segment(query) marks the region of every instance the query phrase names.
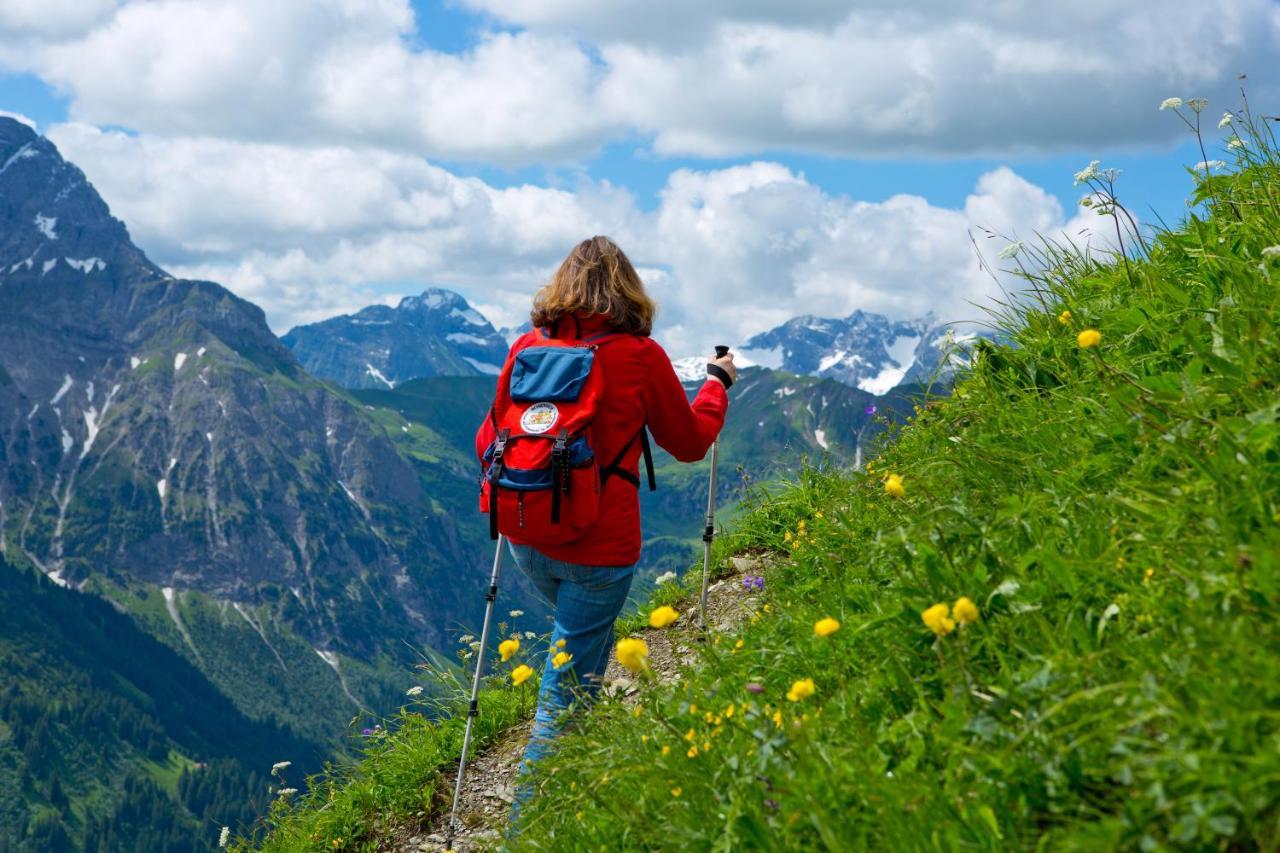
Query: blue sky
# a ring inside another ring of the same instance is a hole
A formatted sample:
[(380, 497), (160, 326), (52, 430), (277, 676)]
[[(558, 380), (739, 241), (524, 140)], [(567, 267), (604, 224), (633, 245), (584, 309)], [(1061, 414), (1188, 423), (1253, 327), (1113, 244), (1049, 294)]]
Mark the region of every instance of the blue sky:
[(838, 315), (859, 308), (905, 317), (931, 310), (956, 313), (987, 295), (991, 284), (974, 259), (968, 233), (985, 226), (1012, 235), (1106, 232), (1078, 211), (1073, 174), (1094, 158), (1122, 170), (1119, 196), (1144, 222), (1181, 220), (1199, 151), (1174, 115), (1157, 109), (1164, 97), (1208, 96), (1208, 145), (1219, 149), (1218, 116), (1236, 104), (1237, 73), (1248, 72), (1251, 95), (1264, 103), (1280, 94), (1272, 61), (1280, 48), (1280, 5), (1271, 0), (1226, 0), (1211, 9), (1187, 0), (1137, 0), (1121, 8), (1098, 0), (1001, 5), (915, 0), (875, 7), (838, 0), (770, 4), (604, 0), (458, 0), (452, 3), (394, 0), (359, 7), (333, 0), (198, 0), (86, 0), (62, 11), (33, 4), (0, 13), (0, 109), (29, 116), (85, 171), (146, 252), (178, 274), (213, 278), (262, 305), (277, 329), (399, 297), (427, 284), (454, 287), (501, 323), (518, 321), (529, 293), (578, 237), (599, 230), (622, 238), (664, 306), (662, 332), (675, 348), (688, 349), (718, 322), (740, 338), (801, 312)]

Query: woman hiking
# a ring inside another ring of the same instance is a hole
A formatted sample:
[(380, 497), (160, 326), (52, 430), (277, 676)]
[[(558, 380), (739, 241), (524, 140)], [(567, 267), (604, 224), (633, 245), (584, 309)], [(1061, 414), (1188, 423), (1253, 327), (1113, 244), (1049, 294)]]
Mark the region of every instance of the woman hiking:
[[(737, 376), (732, 354), (708, 360), (708, 378), (691, 403), (665, 351), (650, 338), (656, 308), (629, 259), (611, 239), (597, 235), (578, 244), (533, 299), (532, 330), (514, 342), (499, 380), (496, 402), (475, 437), (483, 469), (482, 508), (490, 513), (491, 532), (506, 535), (515, 562), (554, 611), (552, 646), (543, 671), (533, 729), (520, 770), (523, 777), (543, 757), (562, 728), (571, 705), (590, 701), (600, 688), (614, 639), (614, 624), (626, 600), (641, 550), (639, 462), (645, 456), (651, 489), (653, 482), (645, 428), (659, 445), (682, 463), (703, 459), (723, 425), (728, 403), (727, 390)], [(511, 821), (532, 791), (526, 780), (517, 795)]]

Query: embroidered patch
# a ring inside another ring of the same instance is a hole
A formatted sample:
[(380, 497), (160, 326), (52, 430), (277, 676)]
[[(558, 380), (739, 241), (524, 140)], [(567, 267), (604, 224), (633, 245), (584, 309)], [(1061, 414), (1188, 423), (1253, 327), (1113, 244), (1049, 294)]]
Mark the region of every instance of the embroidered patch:
[(520, 423), (523, 430), (530, 434), (542, 434), (552, 429), (559, 417), (558, 409), (554, 404), (547, 402), (539, 402), (529, 407), (522, 415)]

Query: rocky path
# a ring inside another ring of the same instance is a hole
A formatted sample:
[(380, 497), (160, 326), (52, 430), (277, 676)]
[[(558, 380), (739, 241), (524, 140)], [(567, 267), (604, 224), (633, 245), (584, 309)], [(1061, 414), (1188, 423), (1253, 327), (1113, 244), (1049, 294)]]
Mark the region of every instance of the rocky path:
[[(464, 828), (456, 834), (452, 849), (460, 853), (490, 849), (498, 846), (506, 826), (506, 820), (515, 789), (516, 770), (528, 738), (531, 722), (527, 721), (510, 730), (470, 762), (457, 813)], [(648, 645), (650, 666), (660, 681), (675, 682), (682, 668), (695, 662), (699, 643), (695, 597), (685, 602), (682, 619), (666, 630), (645, 629), (638, 634)], [(730, 572), (711, 584), (708, 599), (708, 622), (713, 632), (728, 632), (756, 608), (757, 594), (745, 590), (741, 579), (749, 575), (767, 575), (767, 561), (753, 557), (733, 557)], [(420, 853), (443, 850), (452, 783), (442, 787), (438, 816), (429, 827), (404, 830), (379, 847), (388, 853)], [(635, 691), (630, 675), (612, 660), (606, 673), (605, 690), (627, 702)], [(456, 768), (447, 775), (452, 781)]]

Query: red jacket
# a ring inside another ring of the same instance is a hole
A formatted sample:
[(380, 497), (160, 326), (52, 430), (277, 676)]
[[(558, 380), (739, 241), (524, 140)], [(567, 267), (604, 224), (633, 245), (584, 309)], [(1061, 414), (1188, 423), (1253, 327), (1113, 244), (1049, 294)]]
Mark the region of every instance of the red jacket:
[[(595, 358), (605, 377), (605, 390), (593, 429), (594, 451), (598, 460), (613, 460), (646, 424), (655, 442), (681, 462), (695, 462), (703, 458), (721, 429), (728, 406), (727, 392), (718, 380), (707, 379), (691, 405), (665, 351), (650, 338), (627, 336), (602, 345)], [(607, 479), (601, 501), (599, 521), (585, 536), (569, 544), (539, 548), (545, 555), (561, 561), (592, 566), (629, 566), (639, 561), (642, 541), (638, 489), (620, 476)], [(608, 328), (607, 318), (597, 314), (579, 319), (578, 338)], [(479, 459), (495, 437), (495, 429), (487, 416), (476, 434), (476, 452)], [(639, 476), (640, 443), (635, 441), (620, 465), (623, 469)], [(507, 359), (536, 340), (536, 332), (527, 333), (515, 342)]]

